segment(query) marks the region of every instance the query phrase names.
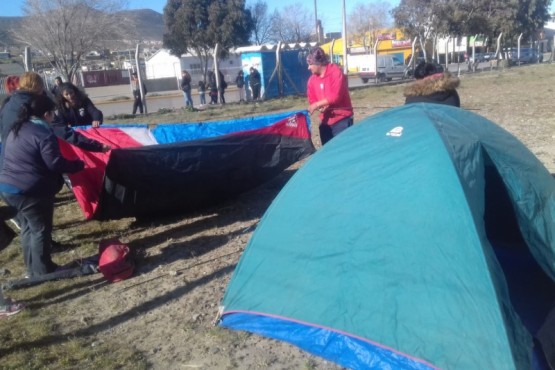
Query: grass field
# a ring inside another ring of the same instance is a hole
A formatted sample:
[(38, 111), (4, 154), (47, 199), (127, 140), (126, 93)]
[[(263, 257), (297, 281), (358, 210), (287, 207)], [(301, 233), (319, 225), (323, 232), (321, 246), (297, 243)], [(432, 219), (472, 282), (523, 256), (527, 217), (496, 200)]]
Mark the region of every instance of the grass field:
[[(31, 288), (9, 291), (7, 295), (27, 303), (29, 307), (24, 312), (0, 321), (0, 369), (187, 369), (339, 369), (336, 365), (311, 356), (286, 344), (212, 326), (218, 306), (232, 272), (258, 221), (273, 199), (300, 163), (269, 183), (220, 206), (141, 224), (132, 219), (105, 222), (85, 221), (71, 193), (64, 189), (57, 197), (54, 238), (66, 246), (53, 255), (55, 262), (63, 264), (95, 254), (100, 240), (117, 236), (137, 252), (137, 267), (134, 278), (110, 285), (99, 274), (47, 283)], [(554, 109), (555, 63), (483, 72), (461, 77), (460, 95), (463, 107), (494, 121), (520, 139), (545, 165), (551, 172), (555, 172), (555, 116)], [(139, 119), (124, 116), (114, 117), (106, 122), (132, 122), (157, 123), (219, 120), (286, 110), (306, 109), (307, 105), (304, 96), (270, 101), (258, 104), (232, 104), (203, 111), (170, 111), (154, 113)], [(403, 85), (368, 87), (351, 90), (356, 115), (355, 124), (371, 114), (403, 104)], [(20, 277), (25, 273), (18, 237), (10, 246), (0, 252), (0, 265), (4, 270), (0, 282)], [(313, 116), (313, 133), (317, 133), (317, 118)]]

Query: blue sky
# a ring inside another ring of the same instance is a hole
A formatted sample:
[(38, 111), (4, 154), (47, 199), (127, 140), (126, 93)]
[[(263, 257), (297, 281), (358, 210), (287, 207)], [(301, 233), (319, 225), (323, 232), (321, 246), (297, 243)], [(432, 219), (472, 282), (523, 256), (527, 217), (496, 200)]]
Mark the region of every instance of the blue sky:
[[(324, 32), (340, 32), (342, 23), (342, 0), (316, 0), (317, 4), (317, 8), (318, 18), (322, 20)], [(271, 12), (275, 9), (280, 10), (289, 5), (300, 4), (309, 11), (313, 17), (314, 11), (314, 0), (266, 0), (266, 1)], [(148, 8), (156, 11), (162, 13), (167, 0), (128, 0), (129, 8), (134, 9)], [(0, 11), (0, 16), (22, 16), (22, 5), (25, 0), (2, 0), (2, 5)], [(347, 15), (356, 4), (365, 0), (345, 0), (347, 11)], [(390, 0), (391, 4), (397, 5), (399, 0)], [(256, 1), (254, 0), (247, 0), (248, 6)], [(555, 11), (555, 4), (550, 10)]]
[[(342, 0), (316, 0), (318, 17), (322, 20), (325, 32), (341, 31), (342, 13)], [(282, 10), (285, 6), (293, 5), (298, 3), (308, 10), (313, 17), (314, 11), (314, 0), (266, 0), (266, 1), (271, 12), (274, 9)], [(140, 9), (144, 8), (153, 9), (161, 14), (168, 0), (128, 0), (129, 9)], [(22, 6), (25, 0), (2, 0), (2, 5), (0, 8), (0, 16), (22, 16)], [(354, 0), (345, 0), (348, 14), (349, 7), (362, 0), (352, 1)], [(253, 4), (256, 0), (247, 0), (247, 5)]]

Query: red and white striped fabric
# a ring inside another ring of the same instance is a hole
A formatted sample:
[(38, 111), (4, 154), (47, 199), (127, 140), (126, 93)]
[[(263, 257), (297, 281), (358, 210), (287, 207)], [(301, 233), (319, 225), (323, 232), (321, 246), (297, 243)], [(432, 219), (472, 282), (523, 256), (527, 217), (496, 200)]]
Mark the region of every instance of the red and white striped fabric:
[[(69, 159), (82, 159), (85, 163), (85, 169), (77, 173), (69, 175), (72, 185), (74, 193), (87, 219), (91, 219), (98, 205), (99, 197), (101, 192), (105, 170), (109, 159), (110, 153), (94, 152), (85, 151), (62, 140), (59, 140), (61, 151), (63, 156)], [(113, 149), (145, 146), (158, 144), (155, 138), (147, 127), (124, 127), (117, 128), (104, 127), (100, 128), (77, 129), (77, 131), (84, 136), (110, 146)]]

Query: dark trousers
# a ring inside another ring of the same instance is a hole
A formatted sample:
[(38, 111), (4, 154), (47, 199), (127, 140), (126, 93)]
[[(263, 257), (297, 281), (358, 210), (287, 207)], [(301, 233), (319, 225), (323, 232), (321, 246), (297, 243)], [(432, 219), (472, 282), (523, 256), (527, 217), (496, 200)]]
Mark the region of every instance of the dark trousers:
[(135, 115), (138, 107), (140, 114), (143, 114), (143, 106), (142, 99), (139, 97), (141, 96), (135, 96), (134, 99), (132, 114)]
[(349, 127), (353, 125), (353, 117), (349, 117), (341, 120), (330, 126), (325, 123), (321, 123), (319, 127), (320, 138), (322, 145), (326, 144), (330, 140)]
[(211, 90), (209, 94), (211, 99), (210, 104), (217, 104), (218, 102), (218, 91), (216, 88), (215, 90)]
[(255, 85), (251, 86), (252, 92), (252, 96), (253, 100), (259, 100), (260, 98), (260, 94), (261, 88), (260, 84)]
[(38, 197), (16, 194), (3, 193), (5, 200), (12, 206), (18, 210), (18, 220), (20, 221), (21, 233), (21, 241), (25, 265), (29, 276), (40, 276), (55, 271), (58, 266), (51, 260), (51, 238), (53, 223), (54, 201), (54, 195), (50, 196)]

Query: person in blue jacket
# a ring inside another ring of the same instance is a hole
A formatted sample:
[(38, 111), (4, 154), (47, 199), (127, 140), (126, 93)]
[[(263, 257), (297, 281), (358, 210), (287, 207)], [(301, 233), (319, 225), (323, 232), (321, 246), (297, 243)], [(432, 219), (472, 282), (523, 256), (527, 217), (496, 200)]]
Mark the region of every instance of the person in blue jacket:
[(57, 105), (55, 123), (70, 126), (68, 127), (85, 126), (90, 125), (95, 128), (99, 127), (103, 122), (103, 114), (93, 103), (88, 96), (81, 91), (74, 85), (71, 83), (67, 82), (60, 85), (57, 97)]
[(3, 160), (0, 172), (0, 191), (6, 202), (17, 210), (21, 229), (21, 241), (24, 259), (27, 270), (27, 276), (32, 277), (39, 276), (56, 271), (59, 266), (51, 260), (51, 239), (55, 196), (64, 184), (62, 174), (78, 172), (84, 168), (84, 162), (80, 160), (67, 160), (61, 154), (58, 141), (49, 124), (53, 121), (55, 104), (46, 94), (34, 95), (31, 100), (20, 107), (17, 118), (3, 143)]

